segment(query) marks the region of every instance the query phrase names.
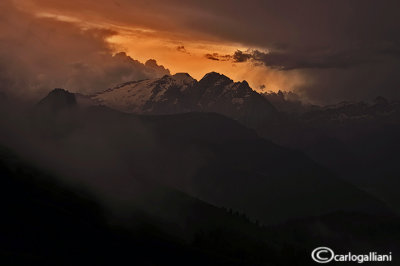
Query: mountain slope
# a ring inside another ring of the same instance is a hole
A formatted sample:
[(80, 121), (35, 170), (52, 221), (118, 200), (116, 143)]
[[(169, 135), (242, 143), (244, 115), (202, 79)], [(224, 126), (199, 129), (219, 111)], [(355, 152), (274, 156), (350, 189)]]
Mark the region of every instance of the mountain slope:
[(198, 82), (186, 73), (179, 73), (172, 76), (165, 76), (159, 79), (138, 81), (126, 83), (93, 96), (92, 99), (101, 104), (117, 110), (131, 113), (144, 114), (168, 114), (188, 112), (193, 111), (214, 112), (219, 113), (240, 121), (248, 125), (257, 125), (268, 119), (272, 119), (277, 110), (263, 97), (251, 89), (246, 81), (240, 82), (234, 82), (226, 76), (213, 72), (207, 74)]
[(293, 115), (288, 113), (287, 119), (278, 121), (273, 124), (266, 124), (256, 130), (259, 134), (281, 145), (303, 151), (315, 161), (333, 170), (346, 180), (354, 184), (358, 187), (376, 196), (400, 213), (400, 199), (397, 189), (400, 183), (399, 177), (400, 169), (398, 162), (400, 147), (399, 135), (400, 129), (400, 102), (386, 100), (382, 97), (378, 97), (372, 102), (342, 102), (338, 104), (321, 107), (316, 107), (308, 111), (304, 107), (302, 112)]
[(336, 251), (341, 249), (345, 240), (347, 247), (354, 251), (376, 250), (384, 253), (389, 250), (398, 255), (399, 221), (394, 217), (379, 217), (353, 213), (336, 213), (320, 217), (305, 218), (274, 226), (262, 227), (250, 222), (244, 215), (213, 206), (179, 192), (160, 187), (152, 187), (152, 192), (135, 204), (131, 204), (122, 213), (115, 204), (112, 209), (106, 208), (93, 195), (82, 189), (58, 181), (56, 177), (22, 160), (13, 153), (0, 146), (0, 179), (2, 183), (0, 197), (3, 217), (0, 222), (0, 263), (6, 265), (125, 265), (128, 260), (131, 264), (148, 265), (220, 265), (314, 265), (308, 254), (319, 243), (324, 243)]
[[(170, 213), (168, 217), (153, 208), (144, 208), (138, 204), (125, 211), (125, 215), (115, 216), (116, 209), (110, 211), (99, 204), (94, 197), (85, 191), (59, 182), (55, 177), (25, 162), (8, 150), (0, 146), (0, 180), (2, 184), (0, 197), (3, 217), (0, 222), (0, 264), (8, 265), (125, 265), (127, 261), (141, 265), (164, 265), (169, 262), (178, 265), (241, 265), (246, 262), (255, 265), (268, 265), (274, 258), (263, 256), (263, 252), (272, 253), (268, 240), (259, 238), (258, 234), (265, 234), (262, 229), (239, 217), (183, 194), (160, 188), (143, 201), (150, 207), (152, 202), (166, 213)], [(233, 243), (232, 248), (241, 249), (247, 255), (237, 256), (228, 247), (218, 252), (208, 249), (213, 240), (202, 237), (203, 247), (193, 241), (202, 231), (204, 235), (219, 229), (223, 223), (228, 230), (222, 235), (221, 240), (240, 239), (250, 246), (257, 246), (258, 250), (250, 250), (241, 242)], [(259, 257), (259, 261), (254, 260), (255, 255)]]
[(186, 101), (188, 97), (185, 91), (191, 89), (196, 82), (195, 80), (188, 75), (183, 73), (170, 76), (166, 75), (159, 79), (137, 81), (125, 83), (94, 96), (91, 98), (102, 104), (121, 111), (132, 113), (178, 113), (192, 110), (197, 107), (194, 107), (191, 102), (187, 104), (190, 109), (185, 108)]
[[(276, 145), (257, 136), (256, 132), (243, 126), (236, 121), (214, 113), (192, 113), (158, 116), (141, 116), (122, 113), (103, 107), (76, 108), (65, 113), (50, 112), (51, 119), (44, 124), (40, 123), (41, 115), (31, 121), (39, 121), (34, 128), (26, 131), (33, 135), (38, 132), (39, 139), (45, 138), (53, 162), (69, 169), (69, 164), (84, 161), (80, 168), (70, 170), (75, 177), (87, 173), (81, 178), (110, 193), (115, 193), (114, 188), (121, 195), (120, 188), (127, 193), (126, 197), (141, 192), (136, 188), (137, 180), (145, 179), (177, 189), (214, 205), (233, 209), (247, 214), (266, 223), (274, 222), (290, 218), (321, 214), (339, 210), (354, 210), (378, 213), (388, 211), (383, 205), (367, 194), (341, 180), (300, 153)], [(116, 176), (110, 181), (108, 175)]]

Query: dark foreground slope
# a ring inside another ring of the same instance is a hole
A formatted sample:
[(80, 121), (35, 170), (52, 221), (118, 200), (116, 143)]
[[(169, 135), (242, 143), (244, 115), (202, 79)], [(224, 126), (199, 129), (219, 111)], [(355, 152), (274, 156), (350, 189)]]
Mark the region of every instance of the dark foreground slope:
[(2, 218), (0, 225), (0, 264), (5, 265), (177, 265), (313, 265), (308, 253), (317, 245), (326, 244), (338, 251), (346, 240), (346, 248), (357, 248), (362, 252), (366, 250), (391, 251), (397, 254), (398, 240), (400, 235), (398, 219), (390, 216), (380, 217), (361, 214), (337, 213), (322, 217), (308, 218), (270, 227), (261, 227), (241, 215), (215, 207), (178, 192), (159, 187), (152, 195), (142, 201), (150, 201), (159, 208), (169, 213), (168, 217), (160, 215), (154, 208), (143, 208), (143, 205), (137, 204), (118, 215), (99, 204), (94, 197), (83, 190), (55, 181), (54, 177), (24, 162), (6, 149), (1, 148), (0, 153), (1, 202)]
[[(163, 191), (162, 195), (167, 194), (170, 201), (181, 206), (189, 205), (188, 212), (174, 217), (175, 223), (154, 215), (149, 211), (132, 207), (124, 217), (111, 215), (112, 211), (106, 211), (86, 192), (72, 188), (55, 181), (53, 177), (23, 162), (8, 151), (2, 148), (0, 152), (1, 201), (2, 218), (0, 228), (0, 264), (5, 265), (165, 265), (238, 265), (246, 262), (254, 264), (267, 265), (276, 258), (264, 256), (263, 252), (273, 253), (268, 241), (255, 237), (264, 231), (244, 219), (179, 193)], [(219, 228), (226, 228), (218, 233), (221, 241), (233, 240), (231, 247), (215, 252), (207, 247), (212, 240), (207, 237), (214, 232), (218, 232)], [(192, 218), (188, 226), (190, 230), (181, 230), (178, 235), (174, 229), (180, 224), (176, 220), (184, 221), (183, 217)], [(151, 199), (156, 203), (171, 211), (172, 205), (161, 201), (160, 196)], [(232, 249), (242, 250), (241, 256), (236, 255)], [(201, 221), (202, 216), (207, 217), (207, 222)], [(254, 245), (258, 250), (250, 250)], [(195, 238), (188, 238), (193, 234)]]

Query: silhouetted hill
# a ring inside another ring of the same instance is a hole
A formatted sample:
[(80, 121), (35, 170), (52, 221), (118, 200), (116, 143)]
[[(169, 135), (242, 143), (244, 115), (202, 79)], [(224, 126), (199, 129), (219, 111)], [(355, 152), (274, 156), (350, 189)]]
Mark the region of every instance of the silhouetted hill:
[(44, 98), (37, 104), (38, 108), (49, 109), (47, 110), (52, 111), (69, 108), (76, 106), (77, 102), (74, 94), (67, 91), (63, 89), (55, 89), (52, 91)]

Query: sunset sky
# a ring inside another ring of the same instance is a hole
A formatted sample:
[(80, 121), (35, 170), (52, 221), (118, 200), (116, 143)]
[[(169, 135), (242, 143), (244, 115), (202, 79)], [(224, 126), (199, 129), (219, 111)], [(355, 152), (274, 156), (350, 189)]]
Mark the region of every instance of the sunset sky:
[[(393, 73), (400, 71), (400, 25), (397, 13), (400, 7), (397, 1), (265, 1), (257, 0), (251, 1), (225, 0), (219, 1), (171, 0), (165, 1), (145, 0), (76, 0), (64, 1), (42, 0), (5, 0), (3, 10), (15, 18), (24, 16), (26, 23), (22, 25), (20, 18), (14, 21), (10, 16), (2, 28), (2, 39), (9, 39), (8, 34), (14, 37), (19, 33), (9, 28), (21, 29), (19, 38), (25, 38), (39, 27), (47, 27), (49, 34), (39, 34), (51, 39), (66, 30), (64, 43), (82, 42), (78, 36), (67, 37), (73, 27), (83, 32), (97, 31), (107, 47), (113, 53), (122, 52), (143, 63), (150, 59), (154, 59), (173, 73), (187, 72), (197, 79), (212, 71), (223, 73), (236, 81), (247, 80), (254, 90), (263, 91), (292, 90), (315, 102), (333, 102), (338, 100), (372, 98), (378, 95), (398, 97), (399, 75)], [(62, 59), (68, 61), (73, 55)], [(42, 49), (55, 48), (49, 45)], [(59, 45), (54, 41), (53, 46)], [(77, 51), (81, 46), (76, 45)]]

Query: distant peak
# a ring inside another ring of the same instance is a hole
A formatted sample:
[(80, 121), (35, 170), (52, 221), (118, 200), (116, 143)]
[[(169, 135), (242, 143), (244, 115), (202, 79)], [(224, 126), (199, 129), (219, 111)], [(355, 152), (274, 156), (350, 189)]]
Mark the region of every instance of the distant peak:
[(202, 81), (215, 81), (220, 80), (231, 81), (233, 82), (230, 78), (222, 74), (215, 72), (209, 72), (211, 73), (207, 73), (201, 80)]
[(174, 73), (173, 77), (192, 77), (187, 73), (183, 72), (179, 72), (175, 74)]
[(245, 86), (250, 87), (250, 86), (246, 80), (243, 80), (241, 83)]
[(37, 104), (40, 106), (44, 106), (48, 107), (52, 109), (61, 109), (63, 108), (76, 106), (77, 103), (76, 100), (75, 94), (69, 92), (69, 91), (59, 88), (57, 88), (53, 90)]
[(173, 75), (165, 75), (161, 78), (158, 80), (162, 81), (173, 80), (174, 82), (186, 84), (192, 83), (196, 81), (195, 79), (191, 77), (188, 73), (177, 73)]
[(51, 97), (55, 97), (62, 98), (62, 97), (67, 98), (72, 98), (76, 96), (72, 93), (64, 89), (60, 88), (56, 88), (54, 89), (48, 93), (48, 94), (45, 98)]
[(169, 79), (173, 76), (167, 74), (163, 76), (159, 79), (161, 80), (165, 79)]
[(216, 75), (220, 76), (221, 74), (217, 72), (213, 71), (212, 71), (208, 73), (204, 76), (209, 76)]
[(217, 72), (212, 71), (212, 72), (207, 73), (203, 78), (218, 77), (227, 77), (225, 76), (224, 75)]
[(175, 80), (191, 80), (189, 81), (195, 80), (187, 73), (177, 73), (172, 76)]

